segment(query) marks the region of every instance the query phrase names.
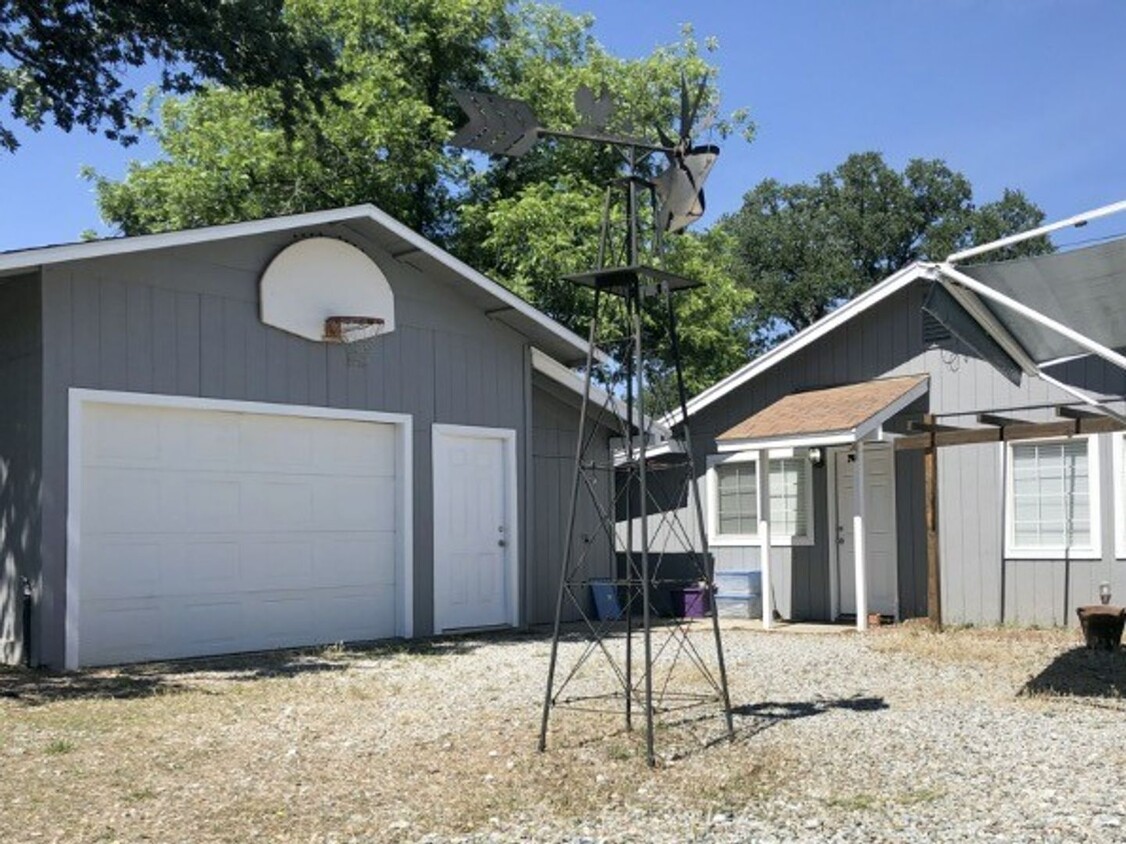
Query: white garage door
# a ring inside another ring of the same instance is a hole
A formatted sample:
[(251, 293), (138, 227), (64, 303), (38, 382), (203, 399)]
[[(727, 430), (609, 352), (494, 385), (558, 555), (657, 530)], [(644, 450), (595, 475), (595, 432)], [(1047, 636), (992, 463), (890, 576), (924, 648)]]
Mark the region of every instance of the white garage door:
[(402, 523), (395, 425), (387, 423), (167, 407), (85, 403), (82, 415), (77, 562), (77, 663), (89, 665), (213, 654), (392, 636), (396, 634), (398, 532)]

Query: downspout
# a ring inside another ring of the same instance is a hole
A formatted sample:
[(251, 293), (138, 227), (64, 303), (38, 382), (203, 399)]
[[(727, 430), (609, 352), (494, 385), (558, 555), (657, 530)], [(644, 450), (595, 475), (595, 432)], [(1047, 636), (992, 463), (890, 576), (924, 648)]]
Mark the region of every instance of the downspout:
[(24, 665), (28, 668), (32, 668), (32, 615), (33, 593), (31, 582), (28, 578), (21, 576), (20, 580), (22, 601), (21, 607)]

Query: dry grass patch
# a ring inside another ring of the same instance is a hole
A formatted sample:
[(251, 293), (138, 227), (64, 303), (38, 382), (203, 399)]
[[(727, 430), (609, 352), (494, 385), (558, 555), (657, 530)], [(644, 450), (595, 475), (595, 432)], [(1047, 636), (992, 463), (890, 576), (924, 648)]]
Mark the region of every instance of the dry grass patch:
[[(514, 637), (503, 640), (297, 652), (58, 675), (8, 672), (0, 676), (0, 745), (5, 775), (0, 781), (0, 840), (22, 840), (32, 833), (59, 840), (183, 840), (208, 841), (349, 839), (395, 841), (546, 823), (577, 823), (615, 809), (649, 812), (679, 807), (704, 819), (716, 810), (745, 806), (762, 796), (785, 768), (785, 756), (748, 738), (681, 754), (651, 771), (644, 764), (644, 734), (623, 732), (614, 718), (560, 712), (552, 721), (549, 752), (536, 753), (544, 663), (535, 653), (538, 643)], [(660, 735), (661, 747), (691, 747), (694, 733), (715, 726), (692, 723)]]

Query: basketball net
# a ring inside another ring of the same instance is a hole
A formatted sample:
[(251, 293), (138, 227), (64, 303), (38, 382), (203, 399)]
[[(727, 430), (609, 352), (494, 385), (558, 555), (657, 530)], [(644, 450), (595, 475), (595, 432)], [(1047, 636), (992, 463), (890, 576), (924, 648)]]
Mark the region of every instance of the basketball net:
[(345, 349), (347, 364), (351, 366), (366, 366), (384, 328), (385, 322), (382, 318), (367, 316), (352, 316), (343, 315), (328, 317), (325, 321), (324, 342), (343, 345)]

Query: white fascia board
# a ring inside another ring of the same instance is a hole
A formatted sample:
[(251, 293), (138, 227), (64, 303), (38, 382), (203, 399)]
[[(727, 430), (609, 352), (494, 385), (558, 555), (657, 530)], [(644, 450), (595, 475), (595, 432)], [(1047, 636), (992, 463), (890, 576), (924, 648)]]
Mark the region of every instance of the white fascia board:
[[(900, 270), (803, 330), (689, 400), (686, 407), (688, 416), (693, 415), (814, 342), (846, 322), (918, 280), (933, 277), (933, 265), (916, 262)], [(678, 410), (662, 418), (661, 422), (670, 428), (681, 422), (683, 418)]]
[[(64, 262), (130, 254), (166, 248), (198, 244), (318, 225), (326, 225), (368, 219), (458, 274), (573, 347), (585, 356), (588, 346), (586, 341), (533, 306), (373, 205), (363, 205), (157, 234), (124, 237), (22, 250), (0, 255), (0, 276), (25, 270)], [(609, 362), (608, 356), (596, 348), (595, 355), (602, 362)]]
[(821, 433), (817, 434), (754, 439), (726, 440), (717, 444), (717, 451), (721, 453), (736, 453), (748, 451), (790, 449), (806, 447), (843, 445), (855, 443), (859, 439), (855, 430), (848, 431)]
[(20, 250), (0, 255), (0, 274), (65, 262), (136, 253), (166, 248), (197, 244), (279, 231), (307, 226), (337, 223), (372, 215), (373, 206), (361, 205), (337, 209), (155, 234), (113, 238)]
[[(532, 346), (532, 363), (533, 369), (582, 397), (586, 380), (566, 366), (540, 350)], [(590, 390), (590, 397), (600, 408), (608, 408), (620, 419), (624, 421), (628, 418), (627, 409), (624, 402), (592, 384)], [(669, 437), (670, 431), (658, 423), (647, 419), (644, 427), (662, 437)], [(635, 420), (629, 420), (636, 424), (636, 409)]]

